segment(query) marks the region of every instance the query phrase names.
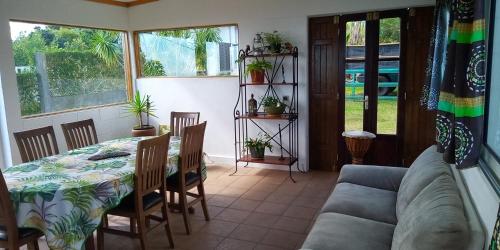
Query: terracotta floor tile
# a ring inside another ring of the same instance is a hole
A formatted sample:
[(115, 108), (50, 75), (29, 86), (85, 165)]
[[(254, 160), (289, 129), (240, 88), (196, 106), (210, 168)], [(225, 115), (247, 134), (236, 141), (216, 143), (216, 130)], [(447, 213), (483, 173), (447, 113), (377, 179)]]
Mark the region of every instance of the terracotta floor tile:
[(299, 196), (290, 204), (294, 206), (299, 206), (313, 208), (317, 208), (317, 209), (322, 207), (326, 201), (326, 199), (324, 198), (315, 198), (309, 197)]
[(192, 250), (205, 250), (216, 249), (219, 244), (224, 240), (224, 237), (216, 235), (210, 234), (198, 233), (191, 236), (188, 244), (186, 248)]
[(246, 199), (261, 201), (264, 201), (270, 194), (270, 192), (257, 191), (253, 190), (249, 190), (249, 191), (242, 195), (241, 198)]
[(207, 201), (208, 205), (213, 206), (224, 207), (228, 207), (238, 198), (232, 197), (219, 195), (215, 195)]
[(272, 193), (267, 197), (265, 201), (270, 202), (286, 205), (288, 205), (292, 203), (297, 197), (298, 196), (285, 194), (277, 193)]
[(230, 238), (249, 241), (258, 243), (259, 242), (263, 239), (269, 229), (263, 227), (240, 224), (230, 235), (229, 238)]
[(278, 230), (273, 229), (269, 231), (266, 235), (266, 236), (262, 242), (263, 244), (275, 246), (290, 249), (295, 248), (298, 243), (303, 239), (303, 235), (295, 233)]
[(251, 225), (265, 227), (271, 228), (278, 220), (279, 216), (268, 214), (253, 212), (246, 219), (243, 223), (247, 225)]
[(213, 219), (204, 226), (200, 231), (201, 233), (205, 233), (217, 235), (221, 236), (226, 237), (234, 231), (239, 224), (232, 222), (224, 221), (216, 219)]
[(312, 208), (303, 207), (295, 206), (291, 206), (285, 211), (284, 216), (306, 219), (312, 220), (314, 217), (318, 209)]
[(257, 245), (254, 249), (255, 250), (281, 250), (285, 248), (282, 248), (274, 246), (267, 245), (261, 244)]
[(281, 215), (286, 211), (288, 206), (286, 205), (269, 202), (262, 202), (255, 210), (256, 212), (263, 213), (271, 214), (276, 215)]
[(303, 219), (288, 217), (281, 217), (273, 226), (274, 229), (278, 229), (280, 230), (292, 232), (299, 233), (303, 234), (307, 232), (309, 227), (312, 221)]
[(251, 211), (255, 210), (261, 203), (260, 201), (250, 200), (246, 199), (242, 199), (240, 198), (231, 204), (230, 208), (242, 210)]
[[(214, 218), (216, 216), (225, 209), (223, 208), (225, 207), (221, 207), (208, 205), (207, 207), (210, 218)], [(202, 209), (201, 204), (198, 203), (195, 207), (195, 212), (194, 216), (204, 218), (204, 214)]]
[(228, 186), (221, 189), (218, 193), (218, 195), (220, 195), (232, 197), (239, 197), (248, 191), (248, 188), (240, 188)]
[(242, 223), (250, 214), (250, 212), (246, 211), (228, 208), (227, 208), (223, 211), (217, 216), (214, 218), (226, 221), (238, 223)]
[(216, 249), (223, 250), (253, 250), (253, 249), (256, 245), (256, 243), (245, 241), (235, 239), (227, 238), (223, 241), (223, 242), (218, 245)]

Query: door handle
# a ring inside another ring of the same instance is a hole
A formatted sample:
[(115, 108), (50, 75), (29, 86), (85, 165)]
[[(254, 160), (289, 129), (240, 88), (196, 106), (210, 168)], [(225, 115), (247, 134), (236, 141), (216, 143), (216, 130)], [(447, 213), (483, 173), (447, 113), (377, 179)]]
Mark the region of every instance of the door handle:
[(364, 104), (364, 109), (367, 110), (369, 109), (369, 96), (365, 95), (364, 98), (364, 102), (363, 100)]

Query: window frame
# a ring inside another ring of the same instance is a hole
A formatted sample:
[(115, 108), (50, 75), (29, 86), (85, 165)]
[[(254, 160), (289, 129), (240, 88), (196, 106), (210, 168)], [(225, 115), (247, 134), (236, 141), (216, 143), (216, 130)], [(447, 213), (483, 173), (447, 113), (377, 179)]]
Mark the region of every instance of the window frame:
[[(95, 105), (84, 107), (75, 108), (58, 111), (36, 114), (21, 116), (21, 119), (26, 119), (42, 117), (55, 115), (60, 114), (92, 109), (106, 107), (116, 106), (123, 105), (129, 102), (133, 95), (132, 67), (131, 62), (130, 47), (129, 32), (126, 30), (109, 28), (105, 28), (93, 26), (79, 25), (72, 24), (51, 22), (31, 20), (17, 19), (9, 19), (9, 23), (12, 22), (20, 22), (33, 24), (48, 25), (55, 25), (64, 27), (75, 28), (97, 29), (99, 30), (120, 32), (124, 34), (123, 43), (123, 54), (125, 83), (127, 95), (127, 101), (123, 102), (119, 102), (99, 105)], [(11, 44), (12, 60), (14, 56), (13, 51), (13, 42), (11, 39)], [(16, 89), (17, 87), (17, 78), (16, 80)], [(15, 71), (14, 69), (14, 73), (17, 74)]]
[[(231, 75), (209, 76), (142, 76), (142, 66), (140, 60), (140, 53), (139, 34), (141, 33), (162, 31), (165, 30), (183, 30), (188, 29), (207, 28), (211, 28), (232, 26), (236, 26), (238, 33), (237, 38), (238, 36), (238, 48), (240, 44), (240, 32), (238, 23), (227, 23), (225, 24), (201, 25), (189, 26), (162, 28), (149, 29), (135, 30), (133, 32), (133, 39), (134, 59), (136, 74), (136, 79), (174, 78), (184, 78), (188, 79), (193, 78), (232, 78), (239, 77), (239, 75)], [(241, 74), (241, 72), (238, 73)]]
[(488, 27), (489, 31), (487, 35), (487, 57), (486, 61), (487, 65), (486, 72), (486, 85), (485, 102), (483, 143), (482, 147), (480, 160), (479, 165), (484, 174), (491, 184), (496, 193), (500, 196), (500, 177), (493, 171), (492, 167), (500, 167), (500, 155), (497, 155), (487, 143), (488, 129), (489, 109), (490, 105), (489, 104), (490, 96), (492, 64), (493, 57), (494, 35), (495, 20), (496, 0), (490, 0), (490, 9), (487, 15), (489, 19)]

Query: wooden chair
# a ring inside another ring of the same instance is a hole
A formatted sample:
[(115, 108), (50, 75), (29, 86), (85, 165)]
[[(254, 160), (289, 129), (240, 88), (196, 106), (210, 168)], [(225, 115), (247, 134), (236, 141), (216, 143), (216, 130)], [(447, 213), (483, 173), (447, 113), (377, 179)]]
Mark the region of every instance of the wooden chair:
[[(168, 205), (166, 197), (166, 171), (165, 167), (168, 153), (170, 134), (166, 134), (155, 138), (141, 141), (138, 143), (136, 161), (136, 166), (134, 180), (134, 193), (125, 198), (119, 206), (107, 212), (104, 216), (113, 215), (132, 218), (134, 222), (137, 221), (138, 229), (138, 233), (135, 232), (135, 225), (130, 225), (130, 232), (110, 228), (103, 222), (98, 229), (97, 234), (98, 249), (103, 249), (103, 232), (115, 234), (124, 235), (140, 239), (142, 250), (147, 249), (147, 242), (146, 233), (159, 226), (164, 225), (171, 248), (174, 247), (173, 239), (168, 217)], [(161, 222), (152, 228), (146, 228), (146, 217)], [(152, 214), (161, 209), (162, 218)]]
[(67, 144), (68, 150), (72, 150), (96, 144), (98, 143), (98, 139), (97, 134), (94, 123), (92, 119), (87, 119), (89, 120), (84, 120), (70, 123), (62, 124), (61, 125), (64, 135)]
[(195, 125), (199, 123), (199, 119), (200, 113), (198, 112), (171, 112), (170, 127), (171, 132), (172, 136), (180, 136), (181, 132), (184, 127), (189, 126)]
[(0, 248), (5, 248), (11, 250), (16, 250), (27, 243), (29, 249), (39, 249), (38, 243), (38, 239), (44, 235), (39, 231), (34, 229), (22, 228), (18, 228), (16, 220), (16, 216), (10, 197), (5, 180), (0, 170)]
[(22, 162), (28, 162), (38, 160), (38, 159), (54, 155), (59, 154), (57, 143), (54, 131), (52, 126), (49, 126), (41, 128), (20, 132), (13, 133), (18, 146), (21, 156)]
[[(171, 203), (168, 205), (172, 208), (180, 210), (183, 215), (187, 235), (191, 233), (191, 225), (188, 216), (188, 208), (193, 206), (196, 202), (201, 202), (206, 222), (210, 220), (207, 208), (206, 198), (204, 189), (201, 169), (203, 154), (203, 146), (206, 122), (202, 123), (202, 124), (186, 127), (182, 130), (180, 150), (178, 164), (178, 172), (167, 179), (167, 191), (171, 191)], [(172, 193), (179, 193), (179, 202), (177, 205), (174, 199), (172, 199)], [(187, 192), (195, 187), (197, 186), (198, 194)], [(193, 200), (188, 203), (187, 196), (194, 198)]]

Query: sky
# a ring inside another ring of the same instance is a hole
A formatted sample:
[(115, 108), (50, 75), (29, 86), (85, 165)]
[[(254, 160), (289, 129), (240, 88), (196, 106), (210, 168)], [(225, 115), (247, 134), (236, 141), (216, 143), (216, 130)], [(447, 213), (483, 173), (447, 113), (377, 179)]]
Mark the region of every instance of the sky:
[(35, 28), (36, 27), (45, 27), (45, 25), (35, 24), (20, 22), (14, 22), (12, 21), (10, 22), (11, 38), (13, 41), (17, 39), (23, 32), (28, 33), (32, 32)]

